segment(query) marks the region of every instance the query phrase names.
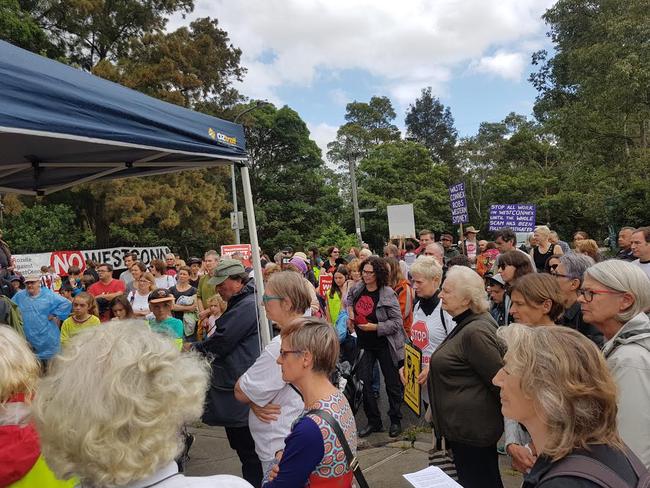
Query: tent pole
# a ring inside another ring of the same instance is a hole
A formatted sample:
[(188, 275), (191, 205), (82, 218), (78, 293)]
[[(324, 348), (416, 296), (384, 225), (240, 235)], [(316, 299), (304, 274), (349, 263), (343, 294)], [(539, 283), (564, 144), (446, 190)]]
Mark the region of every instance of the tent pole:
[[(241, 172), (244, 195), (246, 213), (247, 217), (255, 281), (258, 296), (261, 297), (264, 292), (264, 288), (256, 224), (250, 182), (249, 171), (247, 165), (241, 165)], [(259, 329), (262, 345), (262, 349), (271, 342), (270, 330), (264, 307), (260, 298), (257, 302), (259, 313)]]

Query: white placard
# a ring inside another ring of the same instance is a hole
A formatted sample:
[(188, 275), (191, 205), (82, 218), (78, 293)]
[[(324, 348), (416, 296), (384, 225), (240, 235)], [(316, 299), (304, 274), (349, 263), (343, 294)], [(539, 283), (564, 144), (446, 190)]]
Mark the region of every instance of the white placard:
[(390, 239), (409, 238), (416, 238), (413, 204), (406, 204), (404, 205), (397, 205), (387, 206), (387, 212), (389, 228)]

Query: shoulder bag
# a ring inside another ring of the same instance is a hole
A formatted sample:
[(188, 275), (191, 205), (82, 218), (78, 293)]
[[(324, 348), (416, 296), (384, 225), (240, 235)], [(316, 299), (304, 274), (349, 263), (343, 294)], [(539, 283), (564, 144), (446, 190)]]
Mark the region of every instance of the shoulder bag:
[(334, 431), (345, 453), (348, 465), (353, 472), (354, 475), (360, 488), (369, 488), (357, 459), (353, 454), (345, 436), (337, 420), (329, 413), (321, 409), (312, 409), (305, 415), (315, 415), (327, 422)]

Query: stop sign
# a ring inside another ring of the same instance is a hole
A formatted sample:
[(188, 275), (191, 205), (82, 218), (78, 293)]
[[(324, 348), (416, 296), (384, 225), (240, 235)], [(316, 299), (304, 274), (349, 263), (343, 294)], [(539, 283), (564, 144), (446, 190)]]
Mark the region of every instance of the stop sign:
[(412, 325), (411, 330), (411, 342), (423, 352), (429, 344), (429, 340), (427, 327), (424, 321), (419, 320)]

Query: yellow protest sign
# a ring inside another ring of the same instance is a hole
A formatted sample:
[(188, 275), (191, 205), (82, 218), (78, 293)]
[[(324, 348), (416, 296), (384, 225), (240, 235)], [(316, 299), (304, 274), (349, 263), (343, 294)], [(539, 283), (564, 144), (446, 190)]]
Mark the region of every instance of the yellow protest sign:
[(421, 371), (422, 352), (416, 347), (409, 343), (405, 343), (404, 375), (406, 382), (404, 388), (404, 400), (406, 404), (416, 415), (420, 416), (421, 408), (421, 386), (418, 382), (417, 379)]

